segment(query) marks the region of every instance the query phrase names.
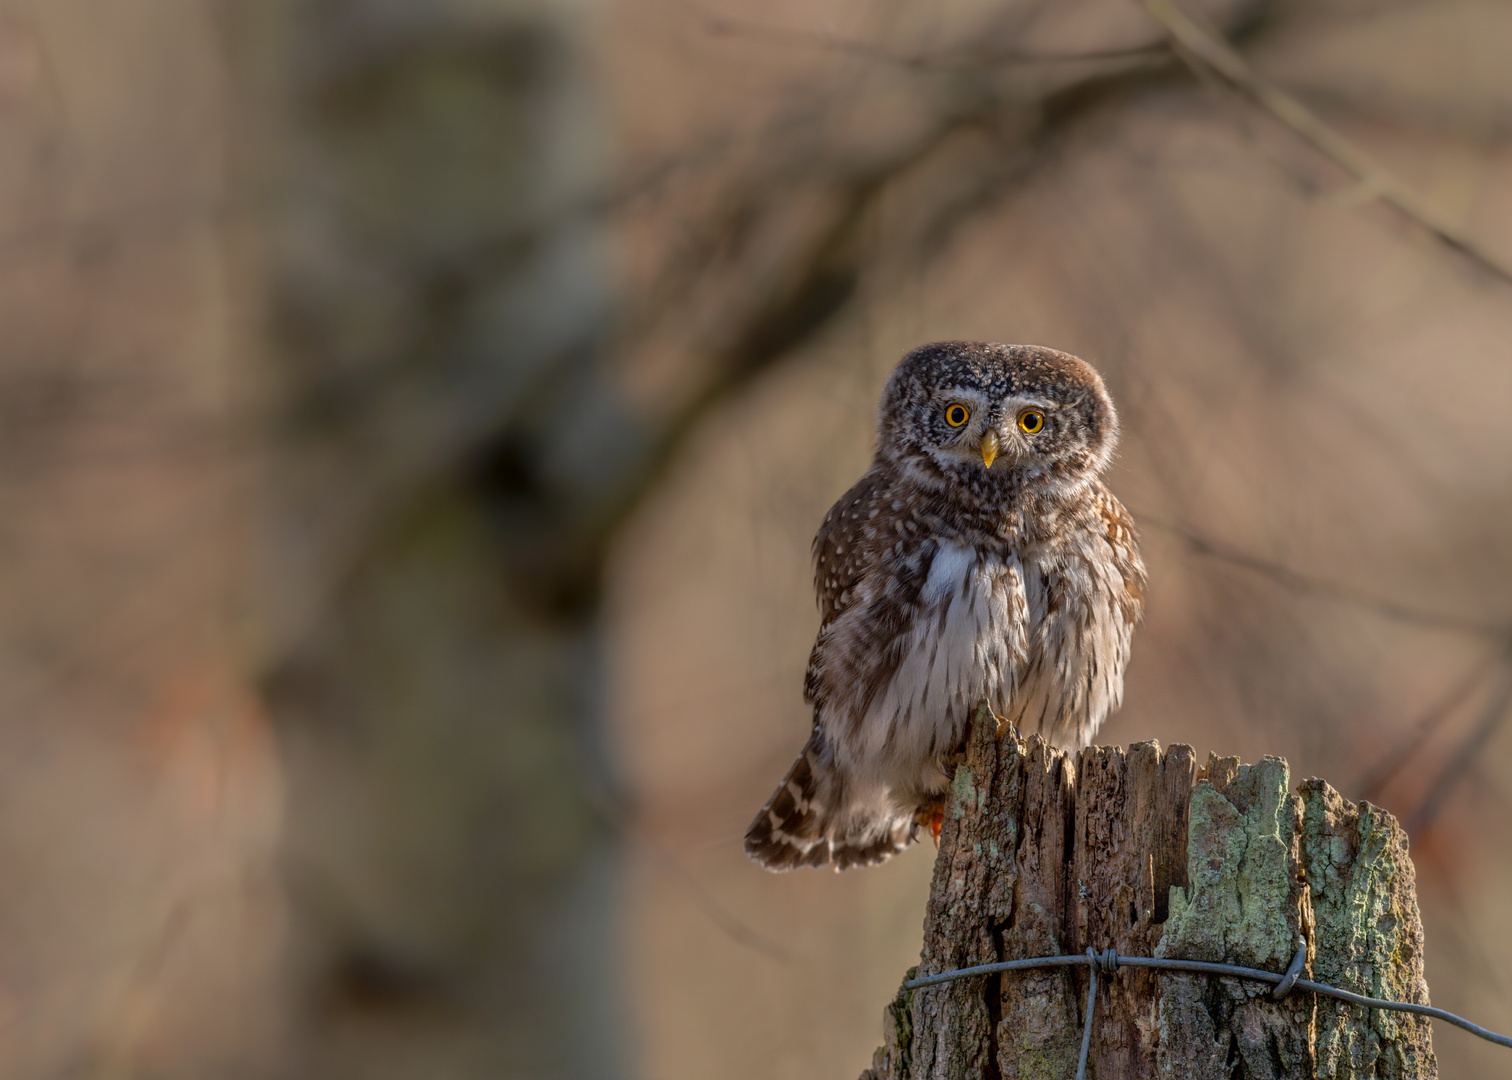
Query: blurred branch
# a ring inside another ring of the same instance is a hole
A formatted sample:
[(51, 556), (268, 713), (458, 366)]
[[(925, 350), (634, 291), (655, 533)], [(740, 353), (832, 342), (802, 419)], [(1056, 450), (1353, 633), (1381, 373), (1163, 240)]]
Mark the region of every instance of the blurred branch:
[(1358, 800), (1378, 801), (1381, 792), (1403, 768), (1415, 758), (1434, 731), (1463, 704), (1503, 657), (1499, 650), (1489, 654), (1473, 667), (1409, 729), (1403, 737), (1356, 780), (1352, 786)]
[[(1101, 61), (1095, 70), (1064, 75), (1037, 90), (1006, 95), (968, 83), (965, 101), (943, 112), (913, 140), (876, 160), (860, 165), (835, 158), (829, 146), (780, 146), (760, 159), (760, 169), (724, 193), (717, 207), (686, 230), (691, 241), (661, 274), (649, 300), (632, 306), (649, 313), (635, 332), (644, 337), (661, 318), (686, 310), (689, 294), (720, 272), (739, 273), (763, 229), (764, 213), (801, 192), (820, 191), (825, 207), (781, 267), (764, 273), (756, 290), (742, 289), (739, 309), (718, 320), (721, 342), (707, 346), (710, 374), (653, 430), (648, 447), (600, 510), (586, 554), (596, 561), (619, 527), (656, 483), (702, 418), (775, 363), (811, 341), (850, 306), (862, 276), (887, 258), (911, 257), (920, 262), (942, 246), (934, 229), (930, 248), (881, 234), (872, 210), (914, 172), (940, 156), (955, 135), (972, 127), (986, 132), (1004, 161), (1018, 156), (1020, 169), (987, 178), (988, 189), (941, 214), (940, 207), (912, 207), (936, 226), (955, 228), (968, 216), (1007, 196), (1043, 157), (1043, 146), (1100, 108), (1170, 77), (1176, 60), (1166, 46), (1152, 45), (1074, 53), (982, 52), (981, 63)], [(717, 18), (710, 22), (716, 32), (773, 36), (910, 63), (928, 59), (879, 54), (869, 45)], [(1271, 4), (1262, 0), (1234, 12), (1231, 30), (1252, 28)]]
[[(740, 246), (748, 245), (769, 202), (791, 197), (795, 189), (818, 186), (822, 206), (781, 267), (764, 273), (755, 297), (742, 293), (740, 309), (721, 322), (718, 342), (708, 345), (707, 375), (653, 431), (647, 447), (598, 513), (585, 554), (596, 561), (621, 525), (656, 484), (702, 418), (780, 360), (814, 339), (850, 306), (864, 271), (874, 268), (895, 238), (877, 238), (868, 227), (878, 202), (916, 168), (938, 153), (956, 134), (970, 127), (988, 125), (1001, 102), (990, 96), (943, 114), (914, 140), (877, 160), (861, 166), (801, 160), (786, 173), (780, 164), (731, 193), (709, 217), (702, 235), (664, 275), (659, 301), (641, 332), (686, 302), (686, 293), (703, 282), (725, 262), (739, 267)], [(1128, 70), (1069, 80), (1040, 100), (1040, 134), (1067, 127), (1096, 106), (1131, 89), (1129, 79), (1146, 76), (1149, 66), (1130, 64)]]
[(589, 804), (604, 823), (644, 857), (648, 863), (682, 891), (688, 898), (719, 930), (736, 943), (782, 962), (793, 959), (790, 952), (748, 924), (716, 898), (681, 861), (641, 832), (621, 800), (610, 797), (589, 777)]
[(967, 70), (1009, 65), (1029, 65), (1148, 59), (1165, 60), (1172, 54), (1169, 46), (1162, 42), (1086, 51), (1033, 51), (988, 47), (976, 52), (948, 53), (900, 53), (872, 43), (793, 28), (771, 25), (719, 15), (709, 15), (704, 25), (714, 35), (759, 39), (826, 50), (909, 68), (929, 70)]
[(819, 333), (851, 300), (862, 272), (864, 248), (860, 232), (869, 211), (890, 182), (927, 155), (970, 117), (952, 116), (917, 143), (853, 179), (837, 182), (828, 208), (785, 270), (772, 276), (768, 292), (727, 335), (725, 344), (716, 350), (709, 376), (665, 421), (628, 482), (617, 493), (597, 531), (605, 542), (659, 479), (700, 419), (778, 360)]
[(1280, 564), (1213, 542), (1178, 525), (1141, 512), (1135, 512), (1136, 521), (1176, 537), (1193, 553), (1248, 570), (1294, 592), (1331, 599), (1373, 612), (1393, 620), (1422, 626), (1504, 639), (1512, 630), (1507, 624), (1497, 624), (1413, 608), (1348, 585), (1305, 574)]
[[(629, 406), (604, 455), (581, 455), (583, 466), (564, 467), (538, 420), (543, 399), (599, 392), (620, 399), (617, 383), (578, 350), (549, 359), (516, 383), (476, 432), (442, 431), (459, 449), (431, 453), (434, 469), (477, 451), (488, 503), (510, 522), (516, 585), (553, 617), (578, 611), (596, 595), (609, 546), (705, 417), (785, 357), (811, 343), (853, 305), (861, 280), (889, 264), (917, 267), (944, 248), (942, 238), (1016, 190), (1047, 157), (1047, 148), (1097, 111), (1171, 79), (1179, 68), (1169, 47), (1078, 53), (1099, 62), (1089, 68), (1056, 66), (1035, 88), (998, 89), (966, 74), (921, 128), (886, 149), (859, 149), (825, 122), (841, 115), (807, 95), (793, 114), (774, 118), (766, 145), (716, 136), (694, 148), (693, 156), (662, 163), (623, 191), (590, 197), (590, 206), (561, 207), (564, 214), (611, 214), (650, 190), (677, 216), (661, 232), (681, 240), (651, 271), (649, 287), (620, 306), (632, 314), (621, 341), (651, 342), (663, 331), (698, 358), (676, 399), (648, 415)], [(338, 371), (303, 396), (327, 430), (335, 414), (377, 413), (373, 390), (387, 388), (395, 409), (412, 407), (412, 369), (444, 389), (452, 377), (434, 358), (470, 355), (458, 341), (471, 307), (506, 274), (539, 255), (537, 233), (528, 226), (475, 240), (426, 263), (413, 292), (426, 299), (412, 339), (350, 373)], [(1270, 0), (1256, 0), (1233, 11), (1226, 32), (1245, 32), (1271, 9)], [(948, 170), (955, 184), (919, 182), (932, 167)], [(1030, 62), (1032, 54), (986, 51), (980, 57)], [(737, 163), (722, 159), (736, 144), (752, 152)], [(730, 178), (721, 180), (710, 167), (720, 158)], [(1032, 60), (1075, 60), (1072, 54), (1048, 54)], [(974, 153), (961, 169), (949, 155)], [(689, 326), (691, 311), (709, 330)], [(982, 168), (983, 151), (996, 167)], [(889, 214), (875, 212), (888, 199)]]
[(747, 924), (716, 899), (708, 890), (682, 863), (648, 840), (632, 833), (626, 833), (627, 838), (655, 868), (670, 880), (680, 886), (691, 901), (719, 930), (736, 943), (784, 963), (793, 959), (790, 952)]
[(1461, 744), (1432, 787), (1406, 823), (1409, 833), (1416, 835), (1430, 827), (1457, 785), (1477, 759), (1492, 735), (1512, 711), (1512, 655), (1507, 655), (1502, 666), (1502, 677), (1477, 726)]
[(1281, 123), (1347, 171), (1356, 176), (1365, 192), (1388, 203), (1429, 231), (1434, 236), (1504, 282), (1512, 283), (1512, 267), (1481, 247), (1462, 227), (1445, 216), (1429, 201), (1379, 163), (1362, 148), (1322, 120), (1309, 107), (1261, 77), (1228, 42), (1202, 28), (1169, 0), (1144, 0), (1147, 11), (1166, 28), (1182, 57), (1200, 77), (1205, 68), (1213, 71), (1246, 94)]
[[(649, 287), (622, 303), (621, 341), (651, 342), (664, 330), (697, 358), (675, 399), (648, 414), (625, 400), (615, 378), (591, 356), (598, 343), (586, 332), (512, 381), (487, 408), (473, 404), (474, 426), (439, 425), (434, 438), (416, 441), (426, 452), (382, 497), (395, 505), (461, 460), (484, 462), (475, 472), (496, 519), (510, 521), (508, 562), (521, 595), (553, 617), (580, 611), (596, 595), (609, 545), (706, 416), (786, 356), (810, 343), (852, 307), (861, 280), (886, 265), (924, 264), (963, 223), (1009, 195), (1047, 158), (1047, 147), (1098, 110), (1173, 78), (1179, 67), (1169, 47), (1152, 45), (1069, 55), (983, 50), (979, 61), (1052, 63), (1036, 86), (1002, 90), (964, 72), (921, 128), (887, 149), (860, 149), (844, 136), (837, 111), (806, 95), (792, 114), (773, 119), (766, 144), (718, 132), (613, 191), (565, 199), (541, 220), (509, 223), (424, 258), (403, 293), (419, 299), (408, 332), (358, 365), (323, 365), (305, 379), (291, 417), (301, 429), (360, 441), (360, 428), (434, 398), (438, 416), (451, 407), (446, 396), (484, 356), (466, 346), (477, 308), (501, 282), (549, 254), (544, 241), (566, 223), (665, 204), (676, 217), (660, 231), (681, 241), (651, 270)], [(607, 425), (605, 453), (564, 460), (540, 421), (540, 403), (555, 397), (581, 400), (585, 394), (612, 400), (625, 411)], [(290, 333), (315, 341), (337, 330), (306, 291), (290, 290), (284, 321)], [(1272, 7), (1270, 0), (1253, 0), (1234, 11), (1225, 32), (1242, 33)], [(953, 184), (909, 181), (943, 167)], [(360, 563), (360, 540), (353, 540), (348, 565)], [(688, 324), (705, 313), (710, 333)], [(959, 169), (949, 155), (975, 154)], [(743, 24), (721, 23), (727, 32), (745, 32)], [(1089, 69), (1060, 63), (1096, 59)]]

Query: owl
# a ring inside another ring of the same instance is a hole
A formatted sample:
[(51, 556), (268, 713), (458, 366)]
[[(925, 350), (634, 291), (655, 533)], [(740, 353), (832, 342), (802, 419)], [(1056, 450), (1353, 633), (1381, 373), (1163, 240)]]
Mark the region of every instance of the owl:
[(815, 583), (822, 620), (805, 678), (805, 696), (815, 720), (807, 745), (745, 834), (745, 851), (768, 870), (832, 866), (837, 870), (880, 863), (906, 847), (926, 824), (938, 834), (949, 756), (961, 745), (969, 718), (981, 703), (1025, 734), (1039, 731), (1051, 744), (1073, 750), (1087, 745), (1109, 712), (1119, 705), (1132, 632), (1142, 612), (1145, 574), (1131, 517), (1100, 480), (1115, 451), (1119, 421), (1098, 372), (1077, 357), (1043, 347), (943, 341), (921, 347), (903, 357), (882, 391), (876, 453), (868, 471), (828, 512), (814, 541)]

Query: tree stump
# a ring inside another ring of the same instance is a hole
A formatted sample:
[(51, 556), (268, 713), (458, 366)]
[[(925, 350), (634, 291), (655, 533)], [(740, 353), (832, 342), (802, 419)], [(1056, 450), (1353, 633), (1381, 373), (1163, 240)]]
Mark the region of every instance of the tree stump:
[[(1199, 768), (1189, 746), (1091, 747), (1072, 757), (1033, 737), (1022, 740), (981, 711), (955, 772), (928, 904), (921, 963), (904, 978), (1012, 959), (1116, 949), (1121, 955), (1206, 960), (1284, 972), (1303, 933), (1309, 946), (1306, 977), (1360, 994), (1427, 1004), (1421, 925), (1406, 835), (1393, 816), (1371, 805), (1349, 803), (1322, 780), (1306, 780), (1293, 795), (1286, 761), (1270, 756), (1252, 765), (1214, 756)], [(1355, 1006), (1299, 990), (1278, 1003), (1261, 981), (1126, 968), (1101, 979), (1087, 1074), (1100, 1080), (1365, 1080), (1437, 1077), (1428, 1021), (1422, 1017)], [(1077, 1068), (1089, 971), (1083, 966), (1010, 972), (901, 991), (884, 1015), (884, 1043), (861, 1080), (1070, 1079)]]

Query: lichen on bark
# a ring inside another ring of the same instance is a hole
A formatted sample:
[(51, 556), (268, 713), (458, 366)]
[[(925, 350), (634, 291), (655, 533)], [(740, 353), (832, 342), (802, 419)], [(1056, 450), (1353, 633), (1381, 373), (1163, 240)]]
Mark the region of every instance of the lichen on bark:
[[(1296, 874), (1297, 801), (1289, 794), (1289, 770), (1283, 760), (1269, 756), (1254, 766), (1240, 766), (1232, 759), (1211, 759), (1190, 798), (1187, 888), (1172, 888), (1169, 918), (1154, 954), (1158, 957), (1227, 962), (1269, 970), (1283, 970), (1292, 958), (1303, 921), (1302, 888)], [(1158, 1076), (1176, 1078), (1239, 1075), (1258, 1078), (1307, 1075), (1309, 1007), (1299, 999), (1279, 1003), (1269, 1000), (1270, 986), (1247, 980), (1186, 975), (1165, 976), (1159, 997)]]
[[(1337, 944), (1319, 955), (1313, 966), (1317, 980), (1369, 996), (1425, 1004), (1429, 1003), (1423, 972), (1423, 934), (1415, 893), (1415, 874), (1408, 853), (1406, 835), (1392, 816), (1369, 803), (1351, 804), (1321, 780), (1312, 779), (1300, 786), (1304, 812), (1301, 834), (1302, 857), (1311, 892), (1319, 940)], [(1422, 1017), (1355, 1006), (1336, 1001), (1319, 1001), (1317, 1013), (1317, 1075), (1320, 1080), (1389, 1080), (1436, 1075), (1428, 1022)]]

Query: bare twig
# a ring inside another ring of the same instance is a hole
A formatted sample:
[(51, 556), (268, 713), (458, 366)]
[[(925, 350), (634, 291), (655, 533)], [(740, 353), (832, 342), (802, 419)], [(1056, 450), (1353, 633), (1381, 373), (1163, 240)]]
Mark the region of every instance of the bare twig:
[(1502, 676), (1476, 728), (1467, 736), (1417, 808), (1405, 824), (1410, 834), (1416, 835), (1429, 828), (1458, 784), (1474, 763), (1491, 736), (1512, 711), (1512, 659), (1503, 665)]
[(973, 52), (943, 53), (903, 53), (869, 42), (719, 15), (709, 15), (705, 24), (710, 33), (723, 36), (735, 36), (822, 49), (904, 67), (928, 70), (968, 70), (1010, 65), (1072, 64), (1149, 58), (1162, 60), (1170, 56), (1170, 46), (1160, 42), (1086, 51), (1039, 51), (988, 47)]
[(1197, 71), (1200, 66), (1211, 69), (1252, 98), (1260, 107), (1359, 180), (1361, 190), (1386, 202), (1429, 231), (1435, 237), (1499, 279), (1512, 284), (1512, 267), (1480, 246), (1464, 229), (1342, 133), (1330, 126), (1303, 103), (1261, 77), (1229, 43), (1201, 27), (1169, 0), (1144, 0), (1147, 11), (1166, 28), (1181, 55)]
[[(710, 362), (705, 380), (662, 420), (619, 488), (610, 493), (587, 529), (589, 557), (598, 557), (704, 416), (777, 362), (817, 336), (850, 306), (861, 280), (887, 242), (867, 231), (873, 208), (902, 181), (943, 151), (959, 133), (975, 126), (992, 127), (995, 115), (1006, 106), (1023, 114), (1025, 102), (983, 94), (939, 115), (927, 129), (882, 157), (861, 164), (805, 158), (785, 170), (780, 164), (735, 193), (715, 216), (755, 221), (764, 198), (805, 188), (823, 190), (828, 200), (780, 273), (770, 273), (767, 286), (728, 320), (723, 342), (706, 347)], [(1035, 124), (1018, 137), (1021, 149), (1072, 127), (1103, 104), (1163, 76), (1174, 63), (1167, 52), (1130, 54), (1118, 65), (1064, 78), (1038, 96)], [(670, 275), (676, 283), (656, 307), (674, 311), (673, 300), (710, 272), (723, 245), (711, 240)], [(713, 235), (739, 231), (714, 224)], [(995, 194), (1006, 195), (1006, 183)]]
[(716, 898), (682, 862), (643, 833), (623, 804), (604, 793), (599, 784), (589, 781), (589, 804), (604, 823), (644, 857), (651, 866), (677, 886), (685, 895), (719, 930), (736, 943), (782, 962), (790, 960), (792, 955), (780, 945), (748, 924)]
[(1393, 620), (1435, 628), (1504, 639), (1512, 630), (1509, 626), (1414, 608), (1349, 585), (1316, 577), (1209, 540), (1182, 527), (1140, 511), (1134, 515), (1138, 522), (1166, 533), (1180, 540), (1191, 552), (1254, 572), (1294, 592), (1323, 597), (1371, 611)]
[(625, 834), (634, 847), (638, 848), (647, 861), (665, 876), (681, 886), (690, 900), (723, 933), (737, 943), (784, 963), (792, 958), (790, 952), (750, 926), (722, 904), (682, 863), (646, 838), (626, 829)]

